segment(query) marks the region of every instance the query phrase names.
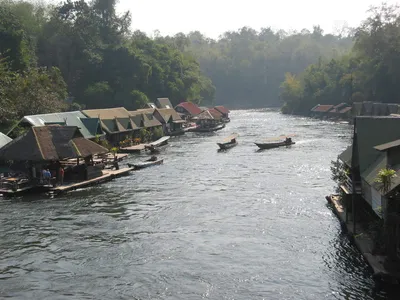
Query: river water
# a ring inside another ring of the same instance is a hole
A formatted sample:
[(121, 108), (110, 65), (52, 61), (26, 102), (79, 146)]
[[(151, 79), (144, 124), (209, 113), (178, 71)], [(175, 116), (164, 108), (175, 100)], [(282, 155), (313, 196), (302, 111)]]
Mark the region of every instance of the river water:
[[(330, 163), (350, 142), (351, 127), (347, 125), (289, 116), (266, 110), (254, 111), (232, 111), (232, 121), (224, 130), (211, 134), (189, 134), (171, 139), (170, 143), (159, 156), (165, 158), (164, 165), (139, 171), (101, 186), (80, 190), (52, 199), (46, 196), (15, 199), (0, 199), (0, 298), (27, 299), (398, 299), (386, 289), (377, 288), (371, 278), (371, 272), (361, 256), (341, 231), (339, 223), (326, 203), (325, 196), (334, 190), (330, 176)], [(259, 152), (253, 142), (266, 137), (296, 133), (294, 139), (297, 143), (289, 149), (276, 149)], [(217, 153), (217, 142), (232, 132), (239, 133), (239, 145), (225, 153)], [(128, 161), (144, 160), (145, 156), (131, 156)]]

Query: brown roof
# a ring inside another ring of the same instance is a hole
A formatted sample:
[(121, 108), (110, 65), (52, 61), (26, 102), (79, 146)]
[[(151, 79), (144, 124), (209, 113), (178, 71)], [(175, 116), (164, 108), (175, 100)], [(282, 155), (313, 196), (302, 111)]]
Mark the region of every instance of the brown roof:
[(213, 108), (212, 108), (208, 110), (213, 117), (213, 118), (217, 120), (222, 118), (222, 114), (217, 110)]
[(215, 106), (215, 109), (224, 114), (227, 114), (231, 112), (226, 108), (223, 106)]
[(331, 110), (334, 106), (332, 105), (318, 105), (311, 110), (314, 112), (327, 112)]
[(214, 119), (214, 118), (209, 111), (210, 110), (206, 110), (204, 111), (193, 118), (193, 119), (198, 120), (207, 120)]
[(30, 128), (25, 134), (19, 137), (0, 149), (0, 160), (29, 161), (42, 161), (59, 160), (69, 158), (85, 157), (96, 154), (105, 153), (109, 150), (87, 139), (83, 138), (76, 126), (36, 126)]
[[(155, 108), (147, 108), (145, 109), (138, 109), (135, 111), (133, 111), (134, 112), (149, 113), (153, 114), (155, 110)], [(131, 113), (133, 112), (131, 111), (130, 113)]]
[(202, 110), (195, 104), (191, 102), (183, 102), (179, 104), (178, 103), (177, 107), (181, 107), (185, 109), (189, 114), (193, 116), (198, 114), (201, 113)]
[(168, 122), (172, 116), (172, 121), (175, 122), (184, 122), (180, 116), (173, 108), (167, 109), (168, 108), (164, 108), (162, 109), (157, 109), (157, 110), (164, 120), (166, 122)]
[(146, 128), (157, 127), (155, 126), (160, 126), (162, 125), (159, 120), (156, 119), (153, 115), (154, 109), (144, 109), (146, 110), (141, 110), (131, 111), (129, 112), (134, 119), (138, 120), (139, 117), (140, 119), (140, 121), (143, 122), (143, 126)]
[(119, 107), (115, 108), (97, 109), (87, 110), (83, 110), (82, 113), (91, 118), (95, 118), (99, 117), (101, 119), (108, 119), (108, 120), (116, 118), (129, 118), (130, 116), (129, 112), (123, 107)]

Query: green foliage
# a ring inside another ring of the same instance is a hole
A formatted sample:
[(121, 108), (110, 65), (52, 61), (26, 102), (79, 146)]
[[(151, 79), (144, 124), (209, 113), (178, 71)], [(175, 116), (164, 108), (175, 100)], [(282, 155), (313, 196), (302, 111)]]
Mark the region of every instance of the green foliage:
[(154, 139), (158, 139), (162, 137), (163, 137), (164, 133), (163, 134), (163, 129), (160, 127), (156, 127), (155, 129), (154, 127), (153, 133), (153, 137)]
[(317, 104), (338, 104), (342, 102), (352, 103), (362, 101), (389, 102), (400, 103), (400, 91), (397, 86), (400, 75), (400, 16), (398, 6), (383, 5), (382, 7), (375, 7), (370, 10), (370, 15), (356, 31), (354, 46), (350, 53), (329, 60), (322, 59), (306, 68), (298, 77), (302, 87), (293, 97), (290, 82), (287, 77), (282, 85), (281, 96), (284, 103), (282, 113), (306, 113)]
[(397, 178), (396, 171), (394, 170), (389, 168), (385, 168), (380, 170), (375, 181), (376, 182), (380, 184), (379, 189), (383, 194), (387, 194), (390, 190), (392, 185), (392, 181), (396, 176)]
[(186, 37), (181, 34), (166, 38), (157, 37), (157, 39), (193, 55), (198, 59), (201, 69), (212, 81), (216, 88), (216, 100), (231, 107), (247, 108), (253, 107), (280, 106), (279, 95), (279, 86), (285, 78), (285, 73), (299, 74), (309, 65), (315, 62), (316, 58), (321, 57), (327, 59), (336, 58), (349, 50), (352, 45), (351, 36), (345, 34), (336, 36), (331, 34), (324, 35), (319, 27), (315, 27), (313, 31), (304, 30), (297, 32), (287, 33), (281, 30), (276, 32), (270, 28), (264, 28), (259, 31), (247, 27), (243, 27), (237, 31), (226, 32), (217, 40), (209, 39), (197, 31), (189, 33)]
[(131, 93), (133, 100), (134, 106), (137, 108), (143, 108), (147, 107), (146, 104), (150, 102), (148, 98), (144, 93), (137, 90), (135, 90), (131, 92)]
[(150, 131), (145, 128), (141, 128), (143, 129), (140, 129), (140, 138), (143, 143), (145, 143), (151, 141), (152, 135)]
[(335, 161), (331, 161), (331, 168), (330, 166), (331, 174), (331, 179), (337, 183), (337, 186), (336, 191), (339, 192), (340, 190), (339, 186), (343, 184), (344, 183), (346, 179), (346, 175), (348, 175), (348, 171), (345, 165), (338, 159)]

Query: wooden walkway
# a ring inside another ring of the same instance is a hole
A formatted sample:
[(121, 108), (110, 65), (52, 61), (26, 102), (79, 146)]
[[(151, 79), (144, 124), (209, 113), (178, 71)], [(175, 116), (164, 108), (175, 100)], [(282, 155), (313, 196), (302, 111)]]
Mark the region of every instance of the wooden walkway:
[(144, 150), (146, 145), (149, 145), (147, 144), (141, 144), (132, 146), (129, 147), (121, 148), (118, 150), (122, 153), (131, 153), (140, 152)]
[(122, 168), (124, 169), (116, 170), (103, 170), (103, 175), (92, 179), (76, 183), (59, 186), (50, 189), (50, 192), (51, 191), (57, 194), (66, 192), (98, 184), (106, 182), (111, 180), (117, 177), (127, 175), (134, 169), (132, 168)]

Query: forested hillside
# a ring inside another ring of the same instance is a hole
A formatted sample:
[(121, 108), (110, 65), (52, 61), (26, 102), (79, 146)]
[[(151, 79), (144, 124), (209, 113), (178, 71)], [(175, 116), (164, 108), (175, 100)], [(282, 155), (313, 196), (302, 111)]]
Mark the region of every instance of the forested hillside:
[(338, 58), (349, 51), (353, 44), (352, 39), (352, 31), (346, 28), (338, 35), (324, 34), (320, 26), (315, 26), (312, 31), (304, 30), (297, 32), (287, 33), (283, 31), (274, 31), (268, 27), (258, 31), (246, 27), (234, 32), (226, 32), (217, 40), (210, 39), (198, 32), (193, 32), (187, 35), (178, 34), (173, 37), (156, 37), (156, 41), (163, 41), (167, 43), (177, 45), (181, 50), (194, 55), (198, 60), (203, 72), (210, 77), (216, 88), (216, 102), (233, 107), (249, 108), (254, 107), (278, 106), (282, 104), (279, 98), (280, 85), (284, 81), (286, 72), (297, 74), (303, 72), (307, 66), (321, 59), (325, 60), (333, 58)]
[[(142, 107), (145, 103), (158, 97), (168, 97), (176, 104), (183, 100), (193, 101), (206, 104), (214, 100), (215, 88), (210, 79), (203, 75), (195, 58), (187, 52), (183, 53), (175, 46), (155, 41), (140, 32), (131, 32), (131, 16), (129, 12), (119, 16), (115, 10), (116, 0), (73, 1), (69, 0), (55, 6), (49, 6), (22, 1), (0, 0), (0, 121), (3, 127), (23, 115), (52, 112), (68, 109), (75, 109), (82, 105), (89, 108), (124, 106), (128, 109)], [(66, 99), (72, 100), (75, 104), (71, 105)]]
[(351, 51), (347, 54), (330, 60), (326, 59), (320, 60), (307, 67), (305, 71), (299, 74), (292, 71), (286, 74), (286, 78), (283, 84), (281, 97), (284, 102), (283, 113), (295, 113), (306, 114), (314, 106), (318, 104), (337, 104), (344, 102), (370, 101), (400, 103), (400, 16), (398, 6), (384, 6), (371, 9), (370, 15), (355, 32), (355, 43)]
[(158, 97), (169, 97), (174, 105), (184, 101), (192, 101), (203, 105), (224, 104), (231, 108), (249, 108), (279, 106), (283, 105), (283, 113), (304, 113), (317, 104), (367, 100), (393, 102), (400, 101), (399, 91), (396, 87), (399, 79), (400, 43), (399, 16), (395, 7), (384, 6), (371, 12), (371, 16), (357, 29), (344, 28), (335, 34), (324, 34), (319, 25), (310, 30), (288, 33), (281, 30), (275, 31), (267, 27), (259, 31), (246, 27), (222, 34), (218, 40), (209, 39), (197, 31), (186, 35), (179, 33), (171, 37), (156, 35), (150, 38), (140, 31), (132, 31), (132, 18), (129, 12), (120, 15), (116, 13), (117, 0), (66, 0), (57, 5), (34, 4), (24, 1), (0, 0), (0, 124), (4, 129), (23, 115), (75, 109), (124, 106), (128, 109), (139, 108)]

